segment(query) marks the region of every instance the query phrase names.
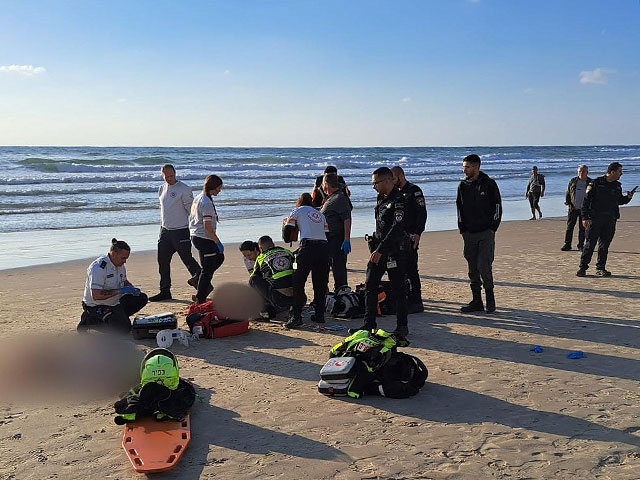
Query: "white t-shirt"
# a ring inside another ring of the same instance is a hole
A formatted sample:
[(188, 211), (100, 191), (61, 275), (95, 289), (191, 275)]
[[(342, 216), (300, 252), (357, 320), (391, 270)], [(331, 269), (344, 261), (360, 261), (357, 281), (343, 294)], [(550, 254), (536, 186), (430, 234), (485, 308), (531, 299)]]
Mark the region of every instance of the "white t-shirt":
[(103, 305), (114, 306), (118, 304), (122, 294), (118, 294), (105, 300), (94, 300), (91, 294), (91, 290), (107, 290), (118, 289), (125, 285), (126, 278), (126, 269), (125, 265), (118, 267), (114, 266), (107, 254), (97, 259), (88, 267), (83, 300), (86, 305), (91, 306)]
[(191, 236), (194, 236), (211, 240), (204, 230), (204, 220), (211, 221), (213, 231), (216, 232), (218, 217), (215, 206), (212, 200), (202, 192), (196, 196), (192, 204), (191, 211), (189, 218), (189, 227)]
[(255, 261), (250, 260), (245, 257), (243, 257), (244, 262), (245, 266), (250, 274), (252, 273), (254, 269)]
[(161, 219), (161, 226), (169, 230), (183, 229), (188, 227), (189, 215), (193, 199), (193, 194), (191, 188), (181, 181), (177, 181), (174, 185), (170, 185), (165, 182), (159, 188), (158, 194), (160, 203)]
[(328, 230), (326, 219), (323, 213), (311, 206), (302, 206), (294, 209), (289, 216), (287, 220), (287, 225), (297, 225), (300, 233), (299, 239), (327, 240), (326, 233)]

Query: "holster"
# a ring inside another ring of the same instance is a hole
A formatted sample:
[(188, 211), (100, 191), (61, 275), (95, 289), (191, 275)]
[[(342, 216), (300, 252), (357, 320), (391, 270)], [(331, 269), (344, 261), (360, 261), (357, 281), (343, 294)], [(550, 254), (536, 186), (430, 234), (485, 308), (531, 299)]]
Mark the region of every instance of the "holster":
[(380, 241), (376, 238), (375, 233), (371, 235), (365, 234), (365, 239), (367, 243), (370, 253), (373, 253), (378, 247), (380, 243)]

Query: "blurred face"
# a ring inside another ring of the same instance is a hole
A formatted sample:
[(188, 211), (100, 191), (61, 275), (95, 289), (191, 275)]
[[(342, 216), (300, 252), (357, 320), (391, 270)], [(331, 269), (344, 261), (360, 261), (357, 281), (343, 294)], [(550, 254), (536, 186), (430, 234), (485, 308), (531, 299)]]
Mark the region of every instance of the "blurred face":
[(394, 185), (393, 182), (393, 177), (381, 177), (377, 175), (372, 175), (372, 185), (373, 189), (380, 194), (386, 195), (392, 190)]
[(577, 172), (578, 174), (579, 179), (584, 180), (586, 179), (588, 172), (587, 168), (583, 167), (579, 167)]
[(114, 266), (119, 267), (125, 264), (130, 255), (129, 251), (123, 249), (119, 251), (110, 251), (109, 254), (110, 259)]
[(242, 250), (241, 252), (243, 256), (247, 259), (251, 261), (255, 261), (257, 259), (258, 253), (257, 251), (253, 250)]
[(476, 178), (479, 173), (480, 167), (480, 165), (466, 161), (464, 161), (463, 164), (463, 172), (468, 180), (475, 178)]
[(222, 184), (220, 185), (214, 189), (213, 190), (209, 190), (209, 194), (215, 196), (217, 196), (220, 192), (222, 189), (223, 184), (222, 186)]
[(174, 185), (177, 182), (175, 170), (168, 168), (161, 171), (162, 176), (166, 183), (170, 185)]
[(609, 178), (613, 179), (611, 180), (613, 181), (617, 181), (622, 176), (623, 172), (622, 167), (620, 167), (620, 168), (608, 174)]
[(532, 172), (533, 174), (537, 174), (538, 171), (537, 168), (533, 167), (535, 168), (532, 168)]
[(323, 180), (321, 187), (324, 193), (328, 195), (329, 194), (331, 193), (330, 187), (327, 182)]

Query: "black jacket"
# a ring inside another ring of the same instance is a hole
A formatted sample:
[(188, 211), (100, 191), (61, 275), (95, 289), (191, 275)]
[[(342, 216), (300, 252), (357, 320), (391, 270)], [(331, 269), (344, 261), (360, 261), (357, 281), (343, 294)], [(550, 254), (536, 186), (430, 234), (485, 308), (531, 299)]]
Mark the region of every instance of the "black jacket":
[(378, 195), (375, 211), (376, 227), (375, 238), (378, 242), (377, 251), (381, 253), (396, 252), (406, 247), (408, 243), (407, 220), (407, 216), (405, 198), (397, 188), (394, 188), (388, 196)]
[(619, 210), (619, 205), (628, 204), (631, 199), (627, 196), (622, 194), (622, 187), (619, 181), (608, 182), (605, 175), (597, 178), (588, 184), (586, 191), (582, 211), (583, 219), (592, 219), (597, 216), (608, 216), (617, 219), (620, 217)]
[[(575, 208), (575, 195), (577, 183), (580, 177), (576, 176), (569, 181), (566, 193), (565, 194), (565, 205), (569, 206), (571, 210)], [(593, 180), (589, 177), (587, 175), (586, 179), (587, 185)]]
[(411, 234), (416, 234), (420, 235), (425, 229), (427, 218), (427, 212), (424, 195), (421, 189), (418, 185), (408, 182), (404, 186), (400, 191), (405, 198), (408, 220), (406, 230)]
[(479, 176), (475, 181), (462, 180), (459, 185), (458, 189), (456, 202), (458, 217), (458, 227), (461, 234), (467, 232), (474, 233), (481, 232), (490, 229), (496, 232), (500, 223), (502, 214), (501, 197), (499, 189), (495, 181), (485, 174), (484, 172), (480, 171)]

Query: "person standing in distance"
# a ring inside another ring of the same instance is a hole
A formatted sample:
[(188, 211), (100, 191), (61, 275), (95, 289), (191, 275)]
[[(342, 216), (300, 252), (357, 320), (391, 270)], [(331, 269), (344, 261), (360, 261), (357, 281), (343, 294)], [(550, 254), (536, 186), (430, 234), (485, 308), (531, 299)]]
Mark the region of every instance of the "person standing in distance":
[(176, 171), (173, 165), (165, 163), (160, 170), (165, 183), (159, 187), (158, 195), (160, 203), (161, 227), (158, 245), (157, 257), (160, 277), (160, 293), (150, 297), (149, 301), (154, 302), (172, 299), (171, 286), (170, 268), (173, 255), (176, 251), (192, 277), (188, 281), (189, 285), (196, 287), (201, 268), (192, 255), (189, 227), (189, 215), (193, 199), (191, 187), (176, 179)]
[(463, 171), (466, 177), (459, 183), (456, 202), (458, 217), (458, 227), (464, 242), (464, 256), (468, 264), (468, 273), (473, 297), (471, 302), (461, 308), (462, 312), (484, 311), (485, 307), (482, 300), (481, 289), (484, 284), (486, 299), (486, 312), (494, 312), (496, 308), (492, 270), (495, 250), (495, 233), (500, 225), (502, 213), (501, 196), (496, 182), (480, 170), (481, 159), (477, 154), (470, 154), (463, 159)]
[(324, 170), (322, 175), (318, 176), (315, 181), (313, 190), (311, 194), (312, 198), (312, 206), (316, 208), (320, 208), (326, 199), (327, 195), (322, 188), (322, 184), (324, 175), (329, 174), (336, 174), (338, 179), (340, 189), (344, 192), (347, 197), (350, 197), (350, 192), (343, 177), (338, 175), (336, 166), (327, 166)]
[(582, 208), (583, 222), (585, 229), (585, 242), (576, 276), (585, 277), (597, 240), (598, 244), (598, 253), (595, 276), (600, 277), (610, 277), (612, 272), (605, 270), (609, 246), (614, 237), (617, 220), (620, 216), (619, 205), (630, 203), (637, 187), (623, 195), (619, 179), (622, 175), (622, 165), (617, 162), (613, 162), (608, 166), (606, 175), (597, 178), (588, 184)]
[(570, 251), (575, 223), (578, 222), (578, 240), (577, 249), (583, 250), (585, 235), (585, 229), (582, 220), (582, 208), (587, 186), (592, 180), (588, 175), (588, 167), (585, 165), (580, 165), (577, 172), (577, 176), (572, 178), (569, 182), (565, 197), (565, 204), (568, 208), (568, 214), (564, 245), (561, 248), (562, 251)]
[(387, 272), (391, 283), (393, 295), (396, 299), (396, 314), (397, 322), (394, 334), (405, 337), (409, 334), (407, 316), (406, 289), (406, 256), (411, 246), (407, 226), (407, 211), (405, 203), (405, 198), (395, 186), (391, 170), (386, 167), (380, 167), (372, 173), (372, 185), (378, 194), (375, 210), (376, 231), (369, 245), (371, 254), (367, 267), (365, 285), (365, 306), (364, 325), (359, 328), (349, 330), (350, 335), (359, 330), (375, 330), (377, 326), (376, 321), (378, 302), (378, 290), (382, 276)]
[(405, 197), (407, 213), (407, 230), (412, 243), (411, 247), (407, 253), (407, 277), (409, 281), (411, 289), (408, 295), (408, 313), (420, 313), (424, 311), (422, 299), (421, 284), (418, 268), (418, 250), (422, 232), (424, 232), (427, 219), (427, 212), (424, 195), (420, 187), (417, 185), (407, 181), (403, 169), (399, 166), (395, 166), (391, 168), (393, 175), (395, 185)]
[(127, 277), (125, 264), (132, 250), (126, 242), (113, 238), (108, 254), (98, 258), (88, 267), (82, 304), (83, 312), (77, 330), (81, 332), (89, 328), (108, 329), (127, 334), (131, 328), (130, 316), (142, 309), (148, 302), (147, 296), (131, 284)]
[(525, 195), (529, 201), (532, 214), (531, 220), (536, 220), (535, 212), (538, 211), (540, 220), (542, 217), (542, 213), (539, 204), (540, 197), (544, 197), (545, 183), (544, 175), (538, 173), (538, 169), (535, 165), (532, 169)]
[(324, 174), (322, 189), (327, 196), (320, 210), (325, 216), (329, 230), (327, 236), (330, 264), (334, 280), (334, 293), (341, 287), (348, 286), (347, 275), (347, 256), (351, 250), (350, 236), (352, 220), (351, 216), (352, 204), (340, 186), (337, 174)]
[(189, 218), (189, 228), (193, 245), (198, 251), (202, 267), (197, 284), (197, 292), (191, 299), (197, 304), (205, 302), (208, 295), (213, 289), (211, 282), (214, 273), (222, 264), (224, 260), (224, 247), (216, 233), (219, 218), (212, 197), (219, 194), (223, 185), (222, 179), (216, 175), (208, 175), (204, 181), (203, 190), (194, 200)]

